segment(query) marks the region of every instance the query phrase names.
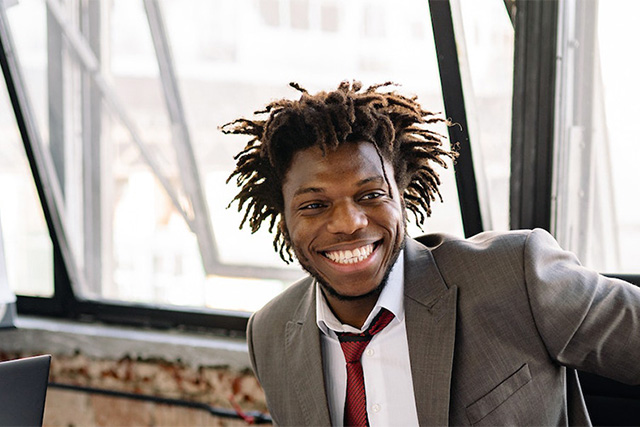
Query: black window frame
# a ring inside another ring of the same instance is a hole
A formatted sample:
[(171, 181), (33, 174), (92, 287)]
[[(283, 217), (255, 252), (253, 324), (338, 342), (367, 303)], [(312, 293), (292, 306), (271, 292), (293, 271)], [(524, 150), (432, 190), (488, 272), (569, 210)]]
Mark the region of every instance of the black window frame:
[[(243, 335), (251, 313), (236, 311), (182, 307), (172, 307), (153, 304), (129, 303), (121, 301), (95, 300), (82, 299), (74, 291), (69, 273), (68, 256), (64, 255), (60, 239), (60, 229), (57, 225), (43, 183), (43, 174), (33, 148), (34, 135), (29, 122), (29, 112), (25, 105), (25, 95), (15, 60), (12, 56), (7, 33), (0, 33), (0, 61), (9, 96), (36, 187), (53, 247), (54, 288), (53, 297), (44, 297), (17, 295), (17, 313), (94, 322), (100, 322), (149, 327), (164, 329), (177, 328), (214, 330), (226, 335)], [(454, 167), (463, 220), (465, 235), (470, 236), (483, 230), (482, 226), (469, 137), (464, 124), (461, 129), (457, 127), (450, 127), (452, 140), (461, 141), (461, 154)], [(440, 74), (449, 78), (442, 82), (443, 95), (448, 115), (454, 117), (457, 123), (466, 124), (461, 80), (456, 55), (439, 55)], [(456, 46), (449, 1), (430, 1), (431, 7), (436, 11), (431, 14), (437, 17), (433, 26), (438, 51), (443, 52)]]
[[(549, 208), (551, 197), (550, 174), (552, 161), (554, 98), (555, 59), (558, 0), (538, 2), (504, 0), (506, 8), (514, 24), (515, 38), (511, 181), (510, 186), (510, 225), (511, 229), (539, 227), (550, 230)], [(243, 336), (251, 313), (236, 311), (167, 306), (116, 301), (82, 299), (74, 292), (67, 259), (64, 255), (55, 218), (52, 214), (33, 145), (33, 136), (24, 102), (24, 97), (6, 33), (0, 31), (0, 62), (9, 96), (40, 200), (53, 247), (54, 293), (52, 298), (17, 295), (17, 307), (19, 314), (25, 314), (159, 328), (204, 329), (226, 335)], [(454, 166), (465, 237), (484, 231), (471, 148), (471, 136), (467, 131), (464, 93), (456, 48), (455, 35), (449, 0), (428, 0), (440, 74), (446, 115), (461, 126), (448, 127), (450, 139), (459, 143), (460, 155)], [(535, 150), (542, 161), (533, 167), (525, 161), (522, 153)], [(640, 275), (614, 275), (639, 286)], [(541, 33), (553, 35), (547, 38), (535, 36)], [(531, 122), (532, 113), (537, 120)]]

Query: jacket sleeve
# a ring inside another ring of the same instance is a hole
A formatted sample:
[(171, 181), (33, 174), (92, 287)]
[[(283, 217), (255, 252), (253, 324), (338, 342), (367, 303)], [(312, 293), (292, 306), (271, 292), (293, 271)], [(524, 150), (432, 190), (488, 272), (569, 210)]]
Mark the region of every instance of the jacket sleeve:
[(246, 334), (247, 338), (248, 351), (253, 371), (257, 378), (259, 382), (260, 380), (257, 368), (255, 357), (253, 339), (253, 322), (255, 314), (253, 314), (249, 319), (247, 326)]
[(640, 355), (640, 288), (620, 280), (605, 277), (582, 266), (572, 253), (562, 250), (552, 236), (542, 230), (534, 230), (527, 238), (524, 249), (524, 271), (528, 295), (537, 327), (551, 357), (559, 363), (571, 367), (591, 372), (629, 384), (640, 384), (640, 365), (637, 360)]

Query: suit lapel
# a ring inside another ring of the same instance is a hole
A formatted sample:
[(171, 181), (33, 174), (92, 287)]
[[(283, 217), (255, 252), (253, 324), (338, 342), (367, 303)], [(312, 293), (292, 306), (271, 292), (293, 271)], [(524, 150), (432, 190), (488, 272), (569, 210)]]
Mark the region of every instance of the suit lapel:
[(448, 425), (450, 391), (455, 335), (457, 287), (448, 287), (441, 276), (431, 252), (416, 241), (408, 239), (405, 251), (405, 310), (407, 334), (416, 405), (420, 425)]
[(285, 360), (290, 371), (288, 375), (292, 379), (289, 383), (295, 393), (292, 399), (297, 399), (304, 419), (299, 422), (308, 425), (331, 425), (324, 382), (323, 368), (319, 330), (315, 320), (315, 290), (312, 284), (300, 304), (292, 321), (287, 322), (285, 333)]

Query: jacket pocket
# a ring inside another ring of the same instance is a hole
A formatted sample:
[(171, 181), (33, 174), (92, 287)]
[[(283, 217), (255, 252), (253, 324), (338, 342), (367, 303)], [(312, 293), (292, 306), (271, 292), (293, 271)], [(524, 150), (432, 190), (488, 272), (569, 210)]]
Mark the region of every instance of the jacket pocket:
[(531, 380), (531, 375), (528, 364), (524, 364), (514, 373), (485, 395), (478, 400), (467, 407), (466, 410), (467, 417), (470, 423), (474, 424), (480, 421), (486, 416), (502, 404), (517, 391)]

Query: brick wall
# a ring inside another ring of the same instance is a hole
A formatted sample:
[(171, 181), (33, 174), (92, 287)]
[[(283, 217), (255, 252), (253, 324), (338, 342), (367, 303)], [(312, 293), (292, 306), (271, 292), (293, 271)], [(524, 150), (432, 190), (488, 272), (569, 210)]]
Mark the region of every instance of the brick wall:
[[(53, 354), (50, 375), (50, 382), (130, 393), (134, 393), (208, 404), (215, 407), (232, 410), (231, 398), (245, 411), (255, 411), (266, 412), (266, 404), (262, 390), (249, 369), (239, 369), (226, 366), (190, 366), (179, 361), (132, 358), (128, 356), (117, 359), (90, 357), (79, 350), (72, 354)], [(167, 404), (142, 401), (49, 387), (45, 409), (44, 426), (204, 426), (247, 425), (243, 420), (212, 416), (208, 411)], [(0, 351), (0, 360), (7, 360), (40, 353), (10, 352)]]

